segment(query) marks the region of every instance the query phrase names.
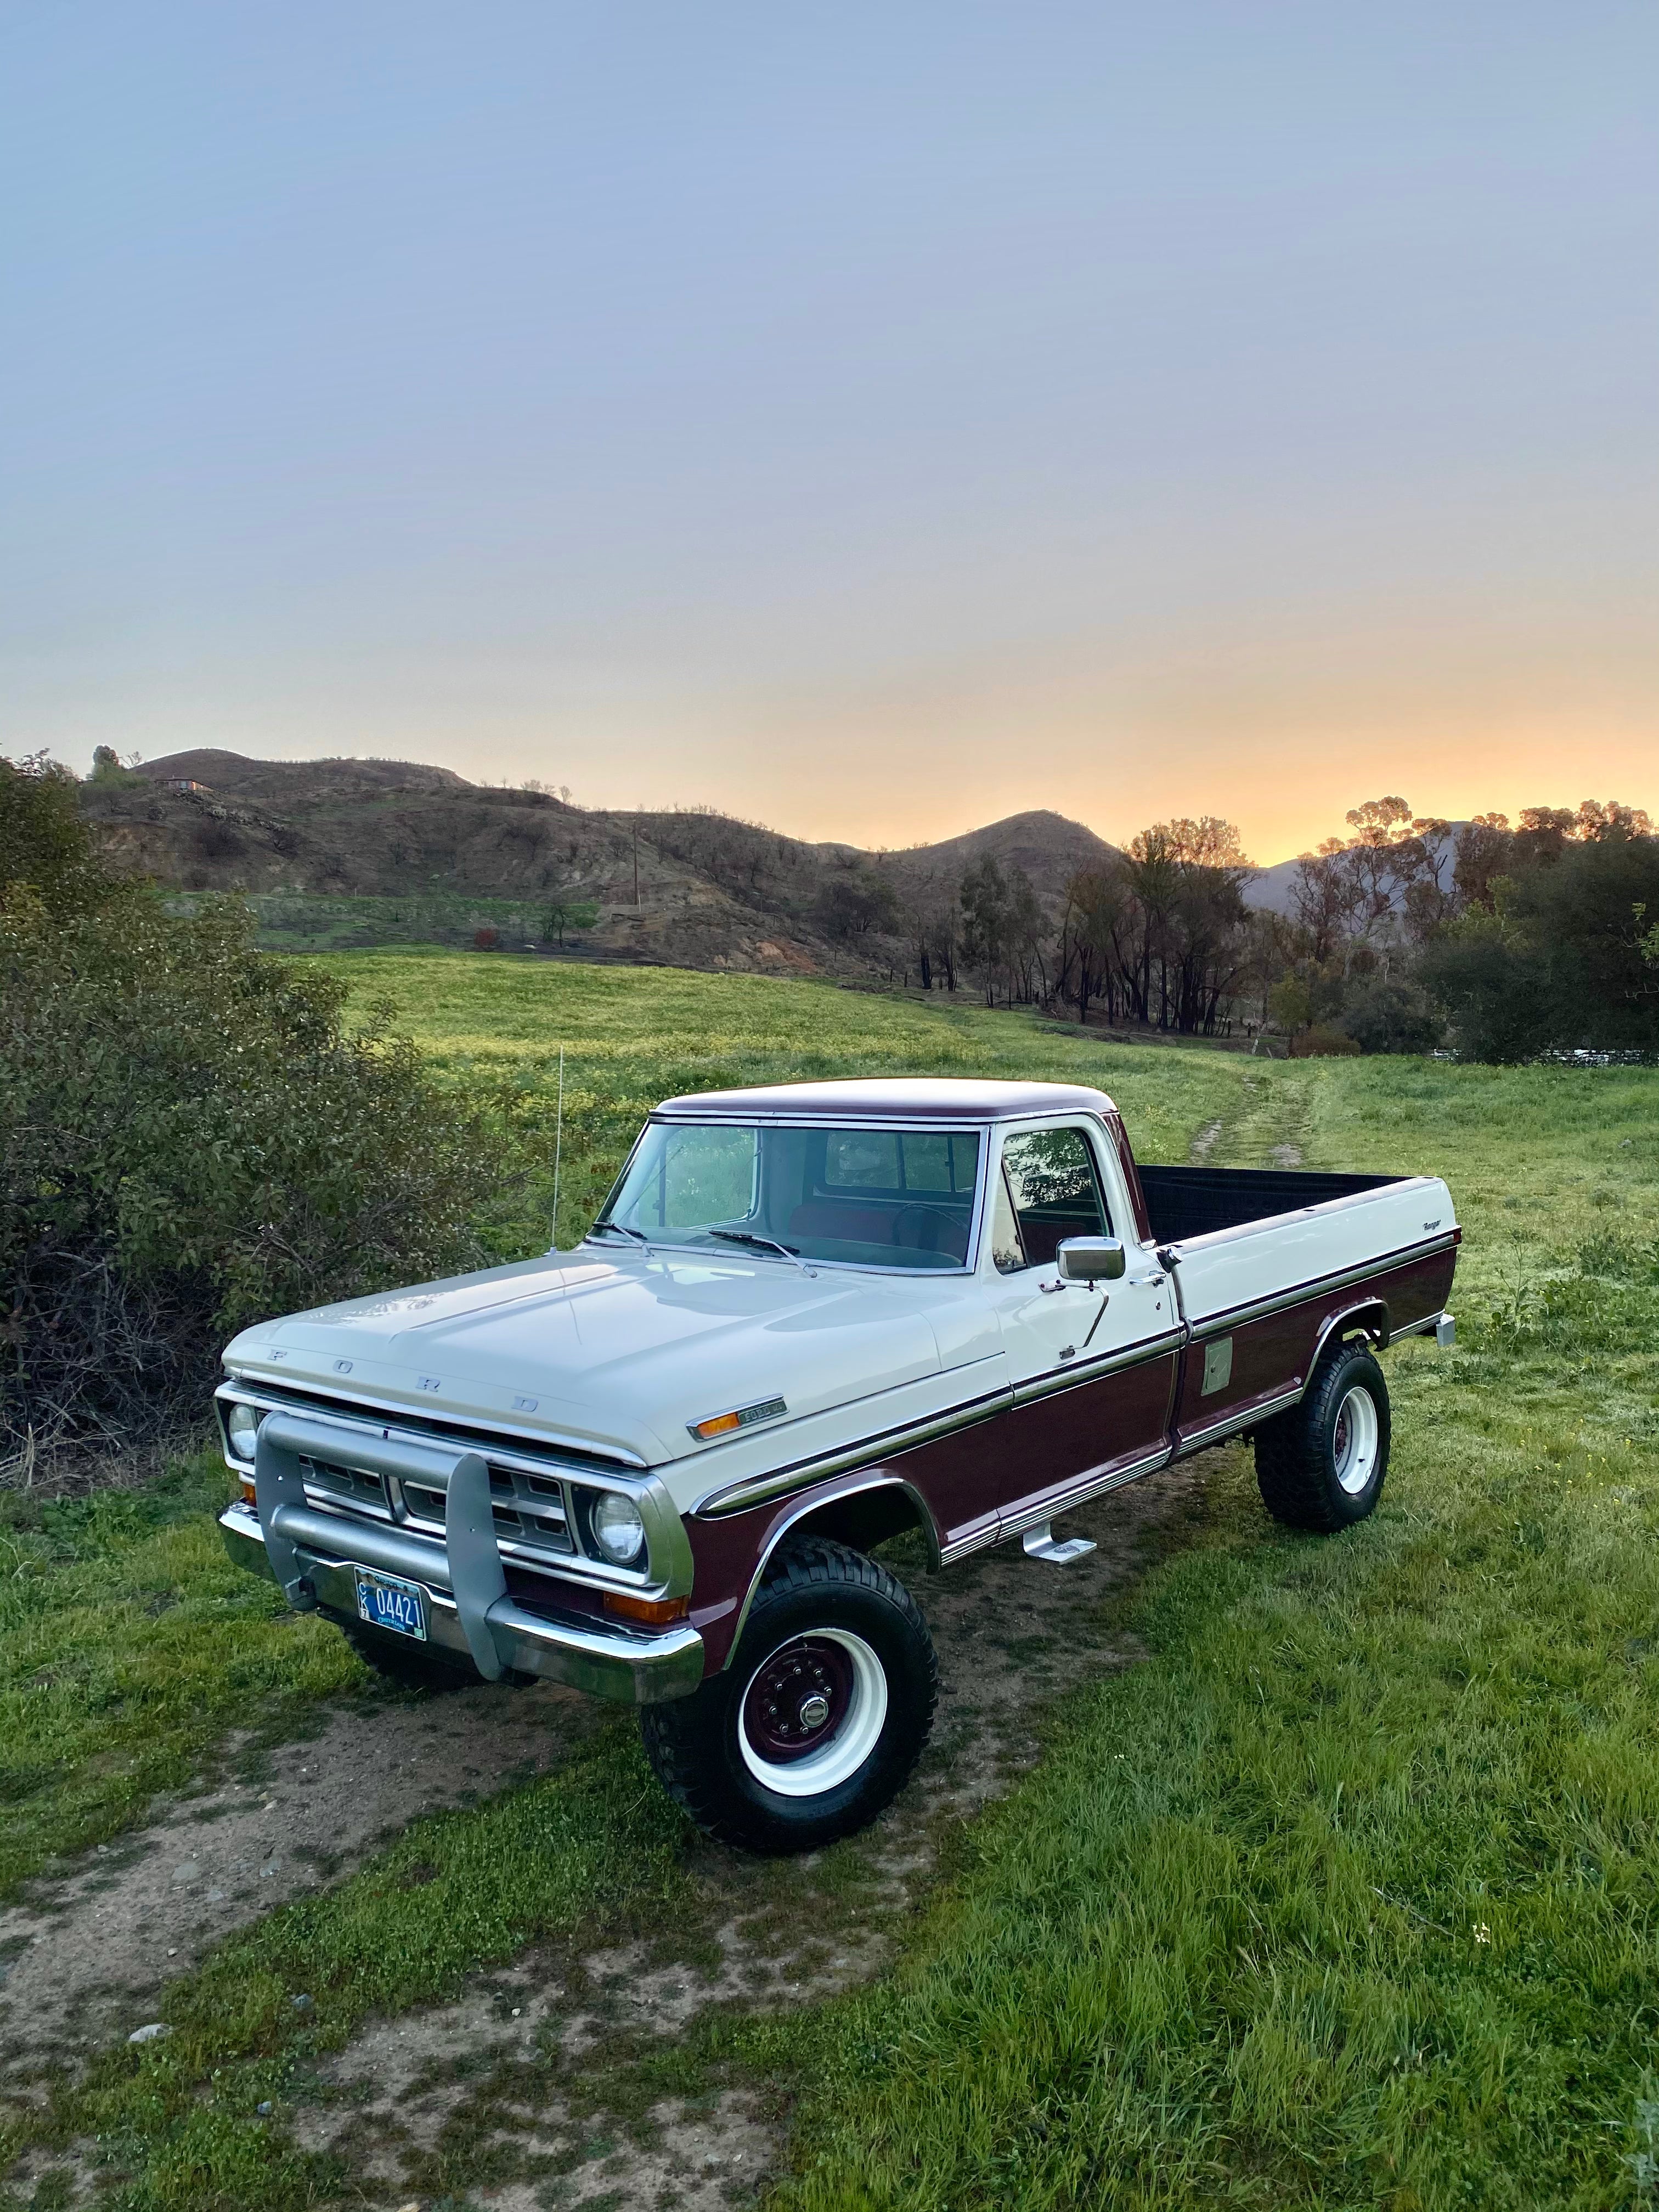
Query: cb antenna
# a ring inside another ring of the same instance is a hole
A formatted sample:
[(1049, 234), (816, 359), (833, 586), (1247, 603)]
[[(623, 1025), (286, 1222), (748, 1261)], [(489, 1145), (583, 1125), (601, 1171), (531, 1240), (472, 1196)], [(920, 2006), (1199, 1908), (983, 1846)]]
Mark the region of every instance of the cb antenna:
[(558, 1250), (558, 1212), (562, 1144), (562, 1096), (565, 1049), (562, 1043), (559, 1048), (556, 1114), (556, 1148), (553, 1195), (553, 1228), (552, 1246), (555, 1252)]

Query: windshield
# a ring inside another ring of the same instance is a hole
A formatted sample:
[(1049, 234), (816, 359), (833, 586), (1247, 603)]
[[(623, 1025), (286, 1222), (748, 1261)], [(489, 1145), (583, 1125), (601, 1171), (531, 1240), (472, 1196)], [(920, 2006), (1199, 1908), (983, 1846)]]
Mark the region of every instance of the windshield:
[(652, 1124), (602, 1212), (594, 1233), (624, 1231), (657, 1244), (760, 1251), (778, 1248), (806, 1260), (907, 1269), (960, 1268), (967, 1258), (981, 1150), (979, 1133), (847, 1127)]

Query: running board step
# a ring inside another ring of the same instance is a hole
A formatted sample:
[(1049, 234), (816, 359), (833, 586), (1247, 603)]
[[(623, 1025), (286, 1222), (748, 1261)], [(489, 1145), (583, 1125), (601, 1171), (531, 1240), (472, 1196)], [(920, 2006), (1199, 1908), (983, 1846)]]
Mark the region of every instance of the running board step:
[(1082, 1538), (1059, 1540), (1054, 1537), (1051, 1522), (1045, 1521), (1027, 1530), (1023, 1536), (1023, 1547), (1026, 1556), (1058, 1565), (1068, 1564), (1091, 1553), (1097, 1547), (1094, 1540)]

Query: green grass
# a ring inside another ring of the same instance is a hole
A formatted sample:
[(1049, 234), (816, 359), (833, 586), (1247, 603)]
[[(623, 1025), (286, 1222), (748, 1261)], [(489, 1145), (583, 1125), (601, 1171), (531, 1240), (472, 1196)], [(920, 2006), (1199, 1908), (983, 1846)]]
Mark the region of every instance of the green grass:
[[(1314, 1164), (1443, 1171), (1469, 1228), (1456, 1297), (1461, 1348), (1392, 1354), (1396, 1456), (1380, 1511), (1341, 1540), (1299, 1539), (1264, 1520), (1242, 1453), (1216, 1460), (1202, 1522), (1125, 1604), (1146, 1662), (1074, 1694), (1048, 1717), (1043, 1763), (966, 1835), (896, 1973), (855, 1999), (762, 2022), (720, 2018), (631, 2060), (637, 2086), (744, 2077), (799, 2091), (789, 2212), (1178, 2206), (1613, 2206), (1648, 2202), (1633, 2165), (1659, 2055), (1659, 1079), (1642, 1071), (1480, 1070), (1419, 1062), (1277, 1063), (1096, 1045), (1026, 1021), (758, 980), (388, 953), (340, 963), (364, 1000), (389, 992), (450, 1079), (506, 1086), (523, 1101), (518, 1141), (540, 1144), (560, 1040), (586, 1186), (561, 1223), (566, 1237), (655, 1097), (718, 1083), (899, 1068), (1072, 1077), (1111, 1089), (1147, 1158), (1182, 1158), (1198, 1127), (1221, 1120), (1214, 1160), (1255, 1161), (1291, 1142)], [(309, 2063), (364, 2021), (439, 1997), (533, 1938), (580, 1945), (624, 1926), (694, 1924), (678, 1826), (619, 1721), (551, 1777), (416, 1826), (345, 1883), (270, 1915), (168, 1994), (170, 2041), (111, 2053), (15, 2124), (15, 2142), (100, 2138), (118, 2178), (110, 2203), (137, 2212), (309, 2203), (349, 2185), (297, 2151), (279, 2121)], [(185, 1483), (128, 1534), (33, 1530), (28, 1574), (90, 1593), (78, 1636), (117, 1694), (66, 1723), (88, 1790), (141, 1741), (131, 1657), (188, 1604), (214, 1539)], [(256, 1605), (249, 1620), (302, 1653), (314, 1623), (279, 1630)], [(187, 1600), (151, 1620), (146, 1595), (163, 1584)], [(204, 1668), (212, 1623), (177, 1649)], [(307, 1693), (278, 1668), (259, 1694)]]
[[(481, 927), (495, 927), (504, 946), (518, 949), (542, 942), (548, 902), (486, 896), (475, 898), (436, 890), (410, 898), (346, 894), (337, 897), (292, 892), (254, 893), (246, 898), (258, 919), (260, 949), (280, 953), (338, 951), (398, 945), (468, 946)], [(198, 902), (191, 894), (183, 894), (169, 903), (186, 912)]]
[(155, 1794), (189, 1785), (233, 1729), (250, 1733), (249, 1748), (292, 1730), (323, 1699), (366, 1678), (340, 1637), (320, 1622), (287, 1613), (276, 1589), (231, 1567), (213, 1518), (228, 1494), (228, 1478), (217, 1455), (203, 1455), (140, 1492), (117, 1491), (41, 1507), (13, 1494), (0, 1517), (0, 1896), (53, 1856), (85, 1850), (144, 1817)]
[(1129, 1611), (1152, 1660), (1072, 1699), (1033, 1780), (979, 1826), (970, 1868), (938, 1905), (901, 1975), (842, 2011), (798, 2127), (801, 2172), (781, 2196), (793, 2212), (933, 2207), (1619, 2205), (1648, 2201), (1632, 2155), (1648, 2132), (1659, 2042), (1659, 1144), (1651, 1076), (1343, 1063), (1254, 1075), (1249, 1113), (1303, 1135), (1313, 1160), (1443, 1170), (1473, 1229), (1458, 1291), (1465, 1345), (1447, 1360), (1416, 1346), (1395, 1357), (1395, 1464), (1376, 1516), (1340, 1541), (1297, 1538), (1266, 1526), (1245, 1478), (1212, 1493), (1207, 1540), (1154, 1572)]

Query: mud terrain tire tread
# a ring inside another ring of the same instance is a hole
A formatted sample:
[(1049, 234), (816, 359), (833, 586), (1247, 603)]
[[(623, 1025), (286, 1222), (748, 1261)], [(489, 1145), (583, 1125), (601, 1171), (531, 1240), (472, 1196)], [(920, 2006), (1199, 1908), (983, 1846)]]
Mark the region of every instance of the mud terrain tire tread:
[[(770, 1563), (732, 1661), (689, 1697), (641, 1709), (641, 1727), (646, 1753), (662, 1786), (703, 1832), (719, 1843), (769, 1856), (810, 1850), (868, 1826), (908, 1781), (931, 1731), (938, 1696), (938, 1659), (921, 1611), (909, 1591), (883, 1566), (860, 1552), (827, 1539), (808, 1538), (786, 1543)], [(876, 1749), (853, 1780), (820, 1799), (779, 1799), (750, 1776), (736, 1750), (737, 1705), (755, 1667), (787, 1635), (792, 1613), (808, 1626), (857, 1626), (861, 1634), (880, 1624), (893, 1658), (883, 1655), (889, 1695), (888, 1717)]]
[[(1386, 1378), (1369, 1345), (1360, 1340), (1334, 1345), (1323, 1354), (1301, 1402), (1262, 1425), (1255, 1434), (1255, 1459), (1259, 1491), (1270, 1515), (1285, 1525), (1312, 1533), (1334, 1534), (1367, 1516), (1375, 1507), (1386, 1476), (1390, 1440), (1390, 1412)], [(1347, 1393), (1357, 1386), (1367, 1389), (1376, 1406), (1378, 1420), (1376, 1468), (1365, 1490), (1355, 1496), (1344, 1492), (1336, 1476), (1333, 1440), (1339, 1410)]]

